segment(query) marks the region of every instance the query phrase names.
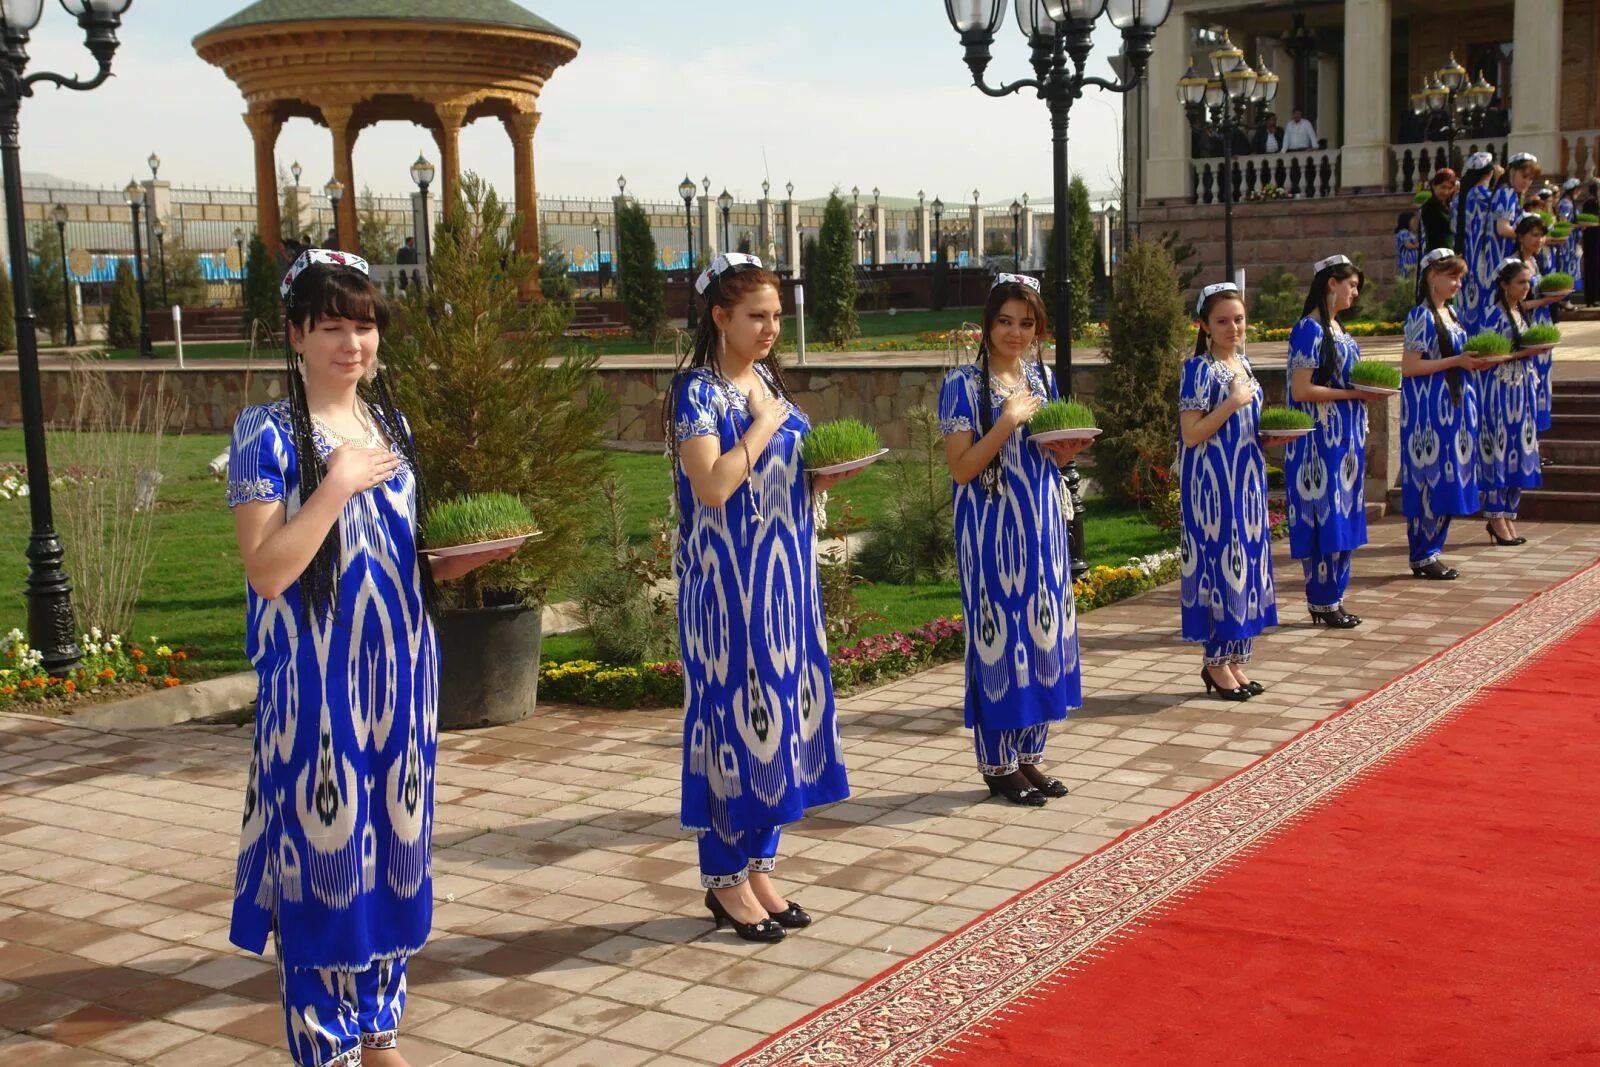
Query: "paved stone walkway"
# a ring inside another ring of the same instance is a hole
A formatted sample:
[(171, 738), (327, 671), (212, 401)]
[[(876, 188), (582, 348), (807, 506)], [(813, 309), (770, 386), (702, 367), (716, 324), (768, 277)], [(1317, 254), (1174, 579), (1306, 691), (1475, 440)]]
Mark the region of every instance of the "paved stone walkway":
[[(845, 700), (841, 713), (855, 795), (785, 834), (778, 878), (820, 921), (778, 945), (759, 948), (713, 932), (700, 906), (693, 843), (677, 829), (678, 715), (666, 712), (607, 712), (551, 707), (521, 725), (449, 736), (440, 744), (435, 938), (414, 962), (403, 1052), (416, 1067), (489, 1063), (672, 1067), (720, 1062), (1256, 757), (1597, 557), (1597, 527), (1522, 524), (1531, 542), (1519, 550), (1490, 548), (1472, 522), (1460, 523), (1451, 557), (1464, 579), (1430, 584), (1408, 577), (1401, 525), (1387, 520), (1358, 560), (1350, 604), (1368, 623), (1347, 634), (1310, 629), (1300, 608), (1299, 570), (1278, 551), (1283, 627), (1262, 642), (1252, 672), (1270, 692), (1240, 706), (1200, 697), (1197, 656), (1175, 640), (1176, 592), (1173, 586), (1084, 617), (1087, 706), (1050, 740), (1051, 768), (1074, 792), (1035, 811), (985, 800), (960, 721), (960, 667), (951, 665)], [(287, 1063), (271, 965), (233, 950), (225, 938), (248, 730), (180, 726), (147, 733), (99, 733), (35, 719), (0, 715), (0, 1066), (15, 1067), (140, 1063), (163, 1067)]]

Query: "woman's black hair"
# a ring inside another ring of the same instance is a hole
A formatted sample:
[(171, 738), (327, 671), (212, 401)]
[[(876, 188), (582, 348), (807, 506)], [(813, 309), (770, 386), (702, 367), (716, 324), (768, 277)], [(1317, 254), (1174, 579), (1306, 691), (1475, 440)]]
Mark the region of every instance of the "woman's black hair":
[(1510, 327), (1513, 350), (1518, 350), (1523, 347), (1522, 330), (1518, 323), (1521, 314), (1519, 308), (1513, 308), (1507, 298), (1505, 287), (1519, 274), (1526, 271), (1531, 273), (1531, 268), (1523, 261), (1517, 260), (1505, 264), (1496, 274), (1496, 282), (1494, 299), (1505, 312), (1507, 321)]
[(1318, 272), (1312, 279), (1302, 313), (1302, 317), (1316, 317), (1322, 329), (1320, 360), (1312, 380), (1316, 385), (1327, 385), (1333, 378), (1338, 367), (1339, 359), (1332, 327), (1333, 322), (1327, 309), (1329, 286), (1334, 281), (1343, 281), (1355, 276), (1362, 288), (1365, 283), (1364, 274), (1350, 262), (1332, 264)]
[(1396, 230), (1409, 230), (1416, 213), (1412, 210), (1402, 211), (1398, 216), (1396, 226)]
[[(389, 310), (384, 298), (366, 275), (353, 267), (318, 263), (305, 268), (295, 279), (285, 300), (286, 326), (309, 333), (323, 319), (336, 318), (376, 325), (381, 336), (389, 321)], [(326, 463), (318, 451), (298, 355), (293, 349), (288, 329), (284, 330), (291, 432), (298, 470), (299, 500), (308, 500), (326, 474)], [(415, 489), (415, 508), (419, 521), (425, 513), (426, 495), (412, 437), (398, 412), (381, 368), (370, 381), (358, 385), (358, 396), (411, 468)], [(336, 604), (342, 530), (335, 522), (300, 578), (302, 615), (325, 622)], [(425, 609), (432, 611), (438, 596), (427, 557), (420, 556)]]
[[(1195, 317), (1198, 322), (1204, 323), (1216, 303), (1224, 299), (1234, 299), (1243, 303), (1243, 294), (1238, 289), (1225, 289), (1211, 295), (1200, 305)], [(1198, 356), (1207, 354), (1209, 350), (1209, 334), (1201, 327), (1197, 326), (1194, 355)]]
[[(992, 406), (990, 402), (991, 380), (988, 345), (988, 338), (999, 312), (1008, 301), (1017, 300), (1026, 303), (1036, 316), (1036, 338), (1042, 336), (1047, 327), (1046, 309), (1040, 293), (1021, 283), (1007, 281), (993, 286), (986, 300), (976, 360), (979, 370), (978, 400), (976, 410), (978, 422), (977, 440), (986, 435), (993, 426)], [(1003, 448), (995, 454), (980, 476), (980, 483), (989, 496), (997, 496), (1001, 482)], [(1051, 384), (1051, 378), (1044, 373), (1041, 344), (1036, 350), (1036, 362), (1041, 383), (1046, 383), (1050, 400), (1060, 397), (1059, 383)], [(1027, 383), (1027, 372), (1023, 367), (1023, 384)]]
[(1515, 237), (1519, 240), (1536, 229), (1541, 231), (1541, 236), (1548, 235), (1548, 229), (1543, 220), (1538, 214), (1529, 214), (1518, 220), (1514, 228)]
[[(1446, 327), (1440, 305), (1433, 303), (1429, 277), (1439, 269), (1441, 264), (1458, 262), (1460, 257), (1447, 257), (1430, 264), (1419, 272), (1419, 306), (1425, 301), (1434, 320), (1438, 347), (1442, 358), (1451, 358), (1457, 354), (1452, 336)], [(1453, 368), (1444, 372), (1447, 376), (1447, 385), (1453, 402), (1459, 405), (1462, 398), (1462, 381), (1460, 368)]]
[[(676, 397), (689, 371), (708, 367), (720, 376), (721, 329), (715, 324), (712, 307), (732, 308), (750, 292), (763, 286), (770, 286), (781, 293), (780, 278), (770, 270), (750, 264), (737, 264), (712, 277), (703, 295), (690, 297), (699, 301), (699, 320), (693, 344), (678, 363), (664, 399), (663, 410), (663, 429), (673, 469), (677, 467), (680, 445), (675, 430)], [(776, 358), (775, 348), (757, 363), (765, 368), (780, 398), (796, 407)]]
[[(1493, 165), (1468, 170), (1463, 173), (1456, 197), (1455, 250), (1459, 253), (1464, 252), (1465, 230), (1465, 214), (1467, 201), (1471, 190), (1479, 184), (1484, 177), (1492, 173)], [(1427, 295), (1419, 289), (1419, 301)]]

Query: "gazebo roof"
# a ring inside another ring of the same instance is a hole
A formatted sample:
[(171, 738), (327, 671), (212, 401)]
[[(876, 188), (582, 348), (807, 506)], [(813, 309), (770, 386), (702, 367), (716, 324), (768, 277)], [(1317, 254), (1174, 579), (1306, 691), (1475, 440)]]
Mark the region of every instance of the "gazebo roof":
[(258, 0), (252, 4), (201, 34), (197, 40), (222, 31), (273, 24), (318, 20), (338, 21), (394, 19), (475, 23), (528, 30), (558, 36), (579, 43), (576, 37), (510, 0), (345, 0), (331, 5), (325, 0)]

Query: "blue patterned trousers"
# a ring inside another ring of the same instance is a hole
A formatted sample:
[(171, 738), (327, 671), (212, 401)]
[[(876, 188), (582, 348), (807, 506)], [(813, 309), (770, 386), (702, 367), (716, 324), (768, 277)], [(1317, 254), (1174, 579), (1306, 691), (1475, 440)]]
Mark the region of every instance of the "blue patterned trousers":
[(737, 842), (731, 845), (714, 831), (702, 832), (697, 836), (702, 887), (707, 888), (729, 888), (744, 883), (750, 873), (767, 873), (774, 870), (781, 829), (774, 827), (770, 829), (745, 831), (739, 834)]
[(1243, 664), (1249, 662), (1253, 651), (1253, 639), (1245, 638), (1233, 640), (1223, 640), (1209, 639), (1204, 642), (1204, 665), (1209, 666), (1228, 664)]
[(1308, 607), (1314, 611), (1334, 611), (1340, 609), (1350, 578), (1354, 552), (1343, 551), (1309, 557), (1301, 561), (1305, 576)]
[(290, 1053), (298, 1067), (360, 1067), (363, 1049), (394, 1049), (406, 999), (406, 958), (377, 960), (361, 971), (284, 966), (280, 950), (278, 972)]
[(1041, 762), (1049, 730), (1048, 723), (1021, 729), (1004, 730), (989, 728), (980, 721), (975, 723), (973, 731), (977, 763), (981, 773), (994, 777), (1012, 774), (1023, 764), (1035, 765)]
[(1483, 496), (1483, 512), (1486, 518), (1500, 518), (1515, 519), (1518, 513), (1522, 492), (1521, 488), (1501, 488), (1486, 490)]
[(1436, 560), (1442, 555), (1452, 516), (1437, 516), (1432, 518), (1407, 518), (1410, 563), (1412, 567), (1423, 567)]

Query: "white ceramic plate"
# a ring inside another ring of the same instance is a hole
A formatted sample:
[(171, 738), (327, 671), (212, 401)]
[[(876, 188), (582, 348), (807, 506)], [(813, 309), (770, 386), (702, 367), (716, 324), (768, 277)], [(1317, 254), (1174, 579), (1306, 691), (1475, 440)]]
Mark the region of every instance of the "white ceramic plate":
[(823, 467), (813, 468), (808, 468), (808, 473), (815, 475), (828, 475), (843, 474), (862, 469), (873, 464), (889, 452), (888, 448), (884, 448), (867, 456)]
[(423, 554), (435, 558), (443, 558), (487, 552), (520, 545), (529, 539), (538, 536), (541, 531), (536, 530), (528, 534), (499, 539), (440, 548), (425, 549)]
[(1398, 387), (1394, 389), (1372, 385), (1360, 384), (1356, 384), (1351, 387), (1356, 391), (1376, 396), (1388, 396), (1399, 395), (1401, 391)]
[(1091, 440), (1102, 433), (1101, 428), (1087, 427), (1081, 428), (1067, 428), (1030, 434), (1029, 440), (1039, 444), (1045, 444), (1058, 441), (1075, 440)]
[(1261, 430), (1262, 436), (1286, 440), (1303, 437), (1309, 435), (1314, 431), (1315, 427), (1308, 427), (1303, 429)]

